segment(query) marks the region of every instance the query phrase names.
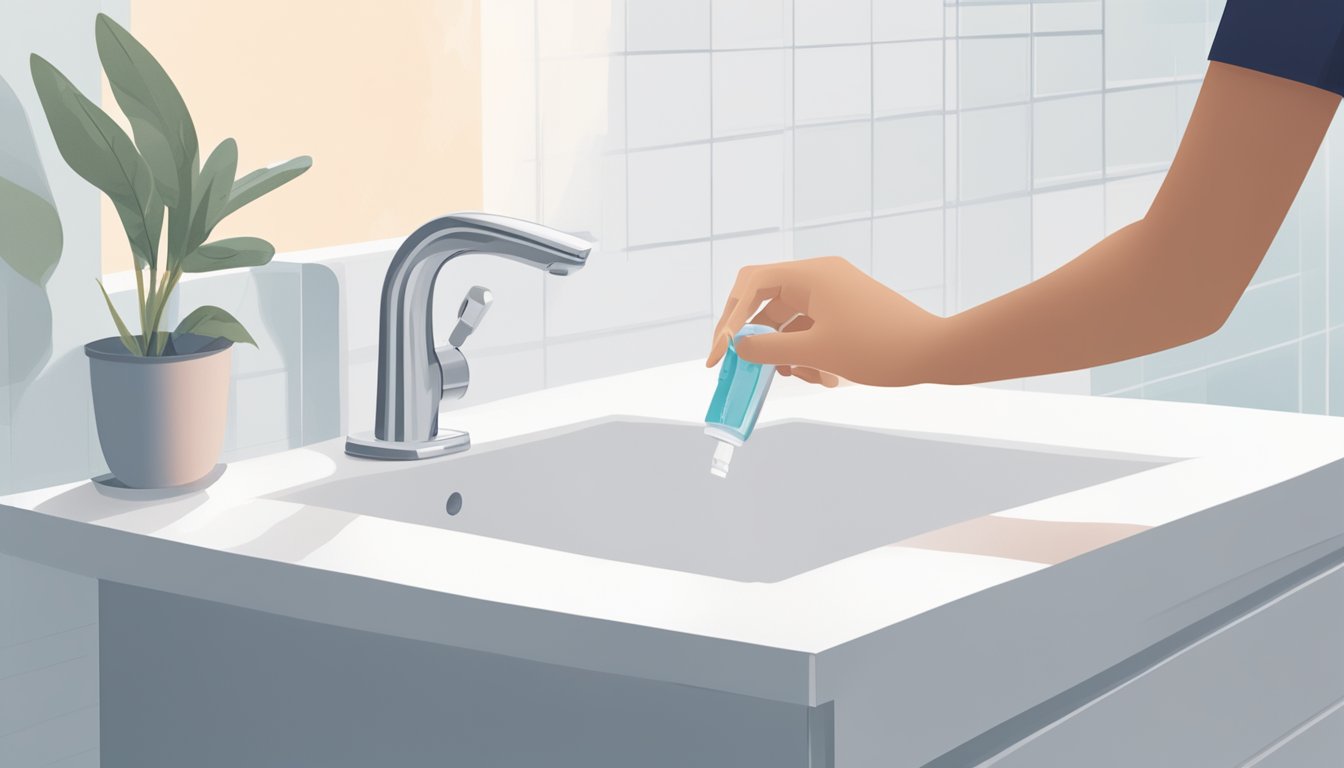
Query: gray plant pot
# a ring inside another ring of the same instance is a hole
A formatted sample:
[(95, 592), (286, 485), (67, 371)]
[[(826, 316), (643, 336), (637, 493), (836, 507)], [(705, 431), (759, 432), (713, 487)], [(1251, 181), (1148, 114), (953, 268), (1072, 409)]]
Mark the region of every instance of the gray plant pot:
[(128, 352), (116, 336), (85, 344), (90, 367), (95, 416), (102, 453), (112, 473), (123, 484), (132, 488), (172, 488), (200, 481), (216, 466), (223, 444), (227, 423), (232, 341), (186, 334), (173, 337), (173, 355), (161, 357), (138, 357)]

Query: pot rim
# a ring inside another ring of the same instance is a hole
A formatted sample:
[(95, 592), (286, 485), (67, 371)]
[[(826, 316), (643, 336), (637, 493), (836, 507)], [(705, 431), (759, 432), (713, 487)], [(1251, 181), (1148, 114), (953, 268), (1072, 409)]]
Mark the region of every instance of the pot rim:
[(221, 353), (232, 347), (233, 342), (223, 337), (207, 337), (194, 334), (173, 334), (174, 344), (179, 341), (186, 342), (194, 351), (180, 354), (160, 356), (141, 356), (130, 353), (123, 344), (119, 336), (112, 336), (96, 340), (83, 345), (86, 356), (92, 359), (134, 364), (167, 364), (204, 358)]

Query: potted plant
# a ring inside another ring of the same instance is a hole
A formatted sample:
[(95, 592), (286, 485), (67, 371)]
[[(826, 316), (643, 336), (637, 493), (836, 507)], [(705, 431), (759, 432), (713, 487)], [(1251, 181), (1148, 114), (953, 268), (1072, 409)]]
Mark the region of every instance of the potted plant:
[(94, 22), (97, 51), (115, 98), (130, 125), (134, 140), (51, 64), (35, 54), (31, 58), (32, 78), (61, 156), (75, 172), (107, 195), (116, 209), (134, 255), (139, 333), (132, 333), (99, 280), (98, 284), (119, 335), (87, 344), (97, 428), (103, 454), (114, 476), (132, 488), (165, 488), (191, 484), (207, 476), (216, 465), (225, 435), (232, 344), (255, 342), (238, 320), (221, 308), (203, 305), (186, 315), (171, 333), (163, 327), (165, 311), (183, 273), (265, 265), (274, 255), (273, 245), (253, 236), (207, 241), (222, 218), (306, 172), (312, 160), (304, 156), (236, 178), (237, 148), (233, 139), (225, 139), (200, 163), (195, 125), (177, 88), (153, 56), (123, 28), (101, 13)]

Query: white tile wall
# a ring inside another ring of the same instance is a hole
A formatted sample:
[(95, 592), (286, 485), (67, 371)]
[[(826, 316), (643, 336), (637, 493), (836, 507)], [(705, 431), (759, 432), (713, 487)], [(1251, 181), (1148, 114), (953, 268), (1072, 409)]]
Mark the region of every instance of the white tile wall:
[(1027, 35), (999, 38), (963, 39), (958, 42), (959, 64), (958, 104), (965, 109), (1026, 101), (1029, 95), (1031, 64), (1030, 60), (1031, 40)]
[(662, 321), (709, 313), (710, 246), (707, 240), (685, 244), (667, 245), (621, 253), (608, 253), (600, 266), (596, 260), (581, 272), (567, 278), (554, 280), (547, 288), (547, 341), (616, 328), (656, 324)]
[(724, 305), (739, 270), (750, 265), (786, 260), (791, 252), (791, 248), (787, 248), (783, 232), (771, 232), (760, 234), (718, 238), (713, 241), (712, 268), (712, 289), (710, 305), (711, 314), (717, 314)]
[(706, 52), (640, 55), (629, 57), (627, 63), (628, 91), (628, 141), (631, 148), (704, 141), (710, 137), (710, 54)]
[[(960, 310), (1060, 267), (1102, 237), (1146, 213), (1197, 95), (1203, 55), (1222, 4), (1203, 0), (1158, 0), (959, 3), (940, 0), (715, 0), (682, 5), (666, 0), (613, 0), (609, 15), (615, 20), (624, 7), (629, 59), (628, 94), (608, 95), (608, 121), (588, 119), (580, 129), (543, 126), (537, 144), (599, 134), (625, 158), (626, 187), (603, 184), (604, 199), (602, 220), (587, 225), (580, 210), (563, 223), (596, 233), (610, 245), (602, 255), (621, 267), (592, 271), (585, 307), (600, 306), (603, 292), (643, 295), (646, 282), (670, 278), (628, 266), (638, 253), (684, 269), (693, 286), (707, 270), (709, 315), (713, 316), (741, 265), (839, 252), (936, 312)], [(548, 355), (554, 327), (571, 330), (564, 343), (575, 346), (582, 335), (614, 332), (557, 299), (547, 310)], [(1344, 290), (1316, 292), (1299, 286), (1304, 326), (1330, 328), (1330, 308)], [(1286, 234), (1258, 280), (1294, 273)], [(1085, 375), (1018, 382), (1012, 385), (1080, 391)], [(1108, 368), (1108, 382), (1143, 382), (1141, 363)], [(637, 321), (671, 327), (685, 324), (665, 305)], [(628, 123), (631, 146), (657, 148), (624, 153), (611, 137)], [(708, 257), (677, 261), (677, 249), (707, 242)], [(537, 214), (551, 221), (565, 190), (556, 189)], [(626, 240), (604, 234), (627, 225), (632, 255), (616, 254)], [(1303, 344), (1328, 369), (1329, 344)], [(581, 293), (548, 280), (547, 297)], [(546, 179), (550, 161), (544, 148), (537, 175)], [(656, 99), (639, 90), (638, 82), (656, 83)], [(690, 82), (707, 83), (699, 96), (683, 87)]]
[(810, 224), (869, 216), (871, 209), (872, 146), (871, 141), (872, 123), (866, 121), (797, 128), (794, 137), (794, 219), (796, 224)]
[(816, 48), (799, 48), (794, 55), (794, 118), (800, 124), (849, 120), (867, 117), (871, 112), (872, 84), (872, 46), (865, 44), (831, 46)]
[(938, 289), (940, 296), (944, 277), (944, 214), (940, 209), (878, 218), (873, 220), (873, 276), (890, 287), (902, 292), (925, 289)]
[(1034, 195), (1032, 201), (1032, 272), (1034, 278), (1042, 276), (1070, 261), (1103, 239), (1105, 235), (1105, 198), (1103, 188), (1097, 184)]
[(940, 206), (943, 199), (944, 165), (944, 122), (942, 114), (935, 114), (876, 121), (874, 125), (874, 209), (877, 214)]
[(1202, 0), (1125, 0), (1105, 3), (1104, 25), (1107, 31), (1106, 68), (1108, 85), (1120, 85), (1158, 81), (1182, 75), (1201, 75), (1208, 48), (1207, 21), (1211, 11)]
[(873, 48), (873, 113), (877, 117), (942, 110), (944, 95), (942, 72), (945, 45), (939, 40), (920, 41), (875, 44)]
[(965, 309), (996, 297), (1029, 282), (1032, 276), (1031, 254), (1030, 199), (1025, 196), (1004, 200), (963, 206), (958, 210), (959, 228), (958, 240), (959, 294), (958, 309)]
[[(553, 57), (595, 55), (623, 51), (625, 29), (624, 4), (614, 4), (609, 0), (548, 0), (535, 4), (537, 49), (542, 56)], [(495, 0), (511, 13), (532, 14), (534, 8), (521, 6), (518, 0)], [(641, 15), (637, 23), (642, 25), (653, 23), (653, 19)]]
[(777, 229), (783, 225), (784, 171), (784, 136), (776, 134), (718, 142), (713, 146), (713, 229), (715, 235), (766, 229)]
[(783, 129), (791, 125), (791, 93), (789, 86), (793, 63), (788, 51), (781, 49), (714, 52), (712, 61), (713, 79), (712, 107), (714, 136), (718, 137)]
[(1110, 234), (1142, 218), (1146, 213), (1157, 193), (1165, 174), (1160, 172), (1108, 181), (1105, 185), (1105, 215), (1106, 233)]
[(1105, 97), (1105, 131), (1107, 172), (1114, 174), (1162, 170), (1171, 160), (1184, 125), (1178, 124), (1177, 89), (1173, 84), (1108, 92)]
[(1036, 37), (1033, 42), (1035, 60), (1033, 66), (1035, 96), (1042, 96), (1099, 91), (1103, 86), (1102, 65), (1103, 36), (1098, 33), (1090, 34), (1047, 36)]
[(547, 386), (558, 386), (596, 377), (613, 375), (676, 361), (690, 360), (705, 355), (711, 337), (712, 323), (710, 315), (701, 318), (668, 323), (570, 340), (561, 340), (547, 344)]
[(1103, 150), (1103, 100), (1099, 93), (1036, 102), (1033, 106), (1032, 148), (1034, 184), (1039, 187), (1101, 179), (1102, 174)]
[(783, 47), (792, 43), (792, 0), (712, 0), (712, 45), (716, 49)]
[(872, 10), (870, 0), (794, 0), (795, 44), (801, 46), (853, 43), (869, 43), (872, 38), (871, 14)]
[(874, 42), (939, 38), (944, 34), (944, 0), (872, 0), (872, 33)]
[(974, 3), (962, 5), (958, 9), (958, 32), (962, 36), (1006, 35), (1011, 34), (1028, 34), (1031, 30), (1031, 3)]
[(551, 60), (539, 70), (538, 87), (538, 105), (530, 116), (540, 127), (538, 147), (531, 155), (543, 158), (572, 155), (583, 152), (621, 148), (622, 144), (625, 112), (612, 112), (613, 105), (620, 107), (626, 89), (624, 83), (625, 59), (621, 57), (570, 57)]
[[(633, 51), (683, 50), (704, 50), (710, 46), (710, 0), (681, 0), (671, 3), (661, 0), (626, 0), (628, 50)], [(611, 16), (621, 4), (617, 2), (596, 3), (588, 16), (575, 19), (577, 24), (587, 24)]]
[(711, 149), (708, 144), (695, 145), (635, 152), (628, 156), (628, 190), (629, 242), (632, 247), (668, 242), (706, 238), (710, 235)]
[(870, 221), (864, 220), (823, 226), (795, 229), (793, 247), (794, 258), (801, 259), (825, 256), (840, 256), (846, 258), (864, 271), (871, 271), (872, 226)]
[(960, 135), (958, 151), (960, 177), (959, 192), (960, 200), (974, 200), (1026, 192), (1029, 188), (1028, 165), (1031, 134), (1031, 109), (1028, 104), (962, 112), (959, 117)]
[(1101, 30), (1103, 23), (1103, 0), (1066, 0), (1062, 2), (1038, 2), (1033, 5), (1033, 31), (1038, 33), (1080, 30)]

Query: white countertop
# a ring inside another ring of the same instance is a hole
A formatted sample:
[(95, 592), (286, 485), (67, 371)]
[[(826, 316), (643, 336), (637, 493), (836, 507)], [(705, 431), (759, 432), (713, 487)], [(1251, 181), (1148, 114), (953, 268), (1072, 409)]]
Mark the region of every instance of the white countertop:
[[(714, 687), (792, 701), (815, 701), (815, 656), (971, 595), (1052, 567), (1049, 563), (896, 544), (878, 548), (775, 583), (749, 583), (607, 560), (457, 532), (264, 498), (324, 478), (391, 471), (397, 464), (354, 460), (341, 455), (341, 440), (235, 463), (207, 490), (160, 502), (107, 497), (87, 482), (0, 497), (0, 551), (74, 572), (319, 621), (589, 668)], [(997, 513), (998, 518), (1158, 527), (1293, 479), (1344, 458), (1344, 419), (1138, 400), (1027, 393), (989, 388), (928, 386), (889, 390), (852, 386), (829, 391), (781, 378), (765, 407), (761, 423), (802, 418), (871, 428), (950, 436), (965, 441), (1007, 442), (1185, 459), (1089, 488)], [(699, 422), (716, 373), (690, 362), (542, 391), (444, 414), (443, 423), (470, 431), (476, 446), (615, 415)]]

